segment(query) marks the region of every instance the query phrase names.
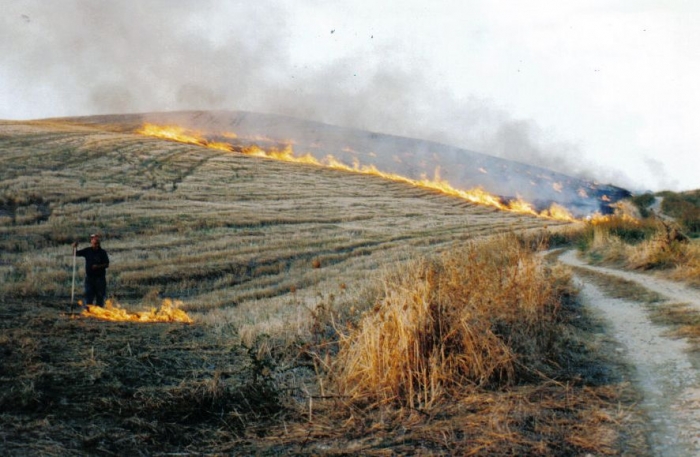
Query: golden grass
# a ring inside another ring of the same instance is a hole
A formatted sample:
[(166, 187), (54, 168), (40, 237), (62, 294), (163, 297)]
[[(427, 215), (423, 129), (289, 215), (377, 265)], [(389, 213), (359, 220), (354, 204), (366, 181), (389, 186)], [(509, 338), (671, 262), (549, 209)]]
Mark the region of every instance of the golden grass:
[(682, 258), (683, 259), (682, 263), (675, 268), (668, 272), (668, 276), (673, 279), (685, 282), (696, 287), (700, 287), (700, 239), (695, 239), (692, 243), (683, 247)]
[(635, 220), (619, 217), (609, 217), (604, 220), (587, 224), (580, 236), (580, 244), (586, 252), (589, 259), (595, 263), (604, 263), (620, 267), (641, 270), (650, 270), (662, 272), (664, 276), (696, 286), (700, 286), (700, 240), (676, 240), (673, 224), (665, 223), (653, 219), (643, 220)]
[[(85, 240), (88, 234), (99, 230), (112, 261), (108, 274), (108, 293), (127, 308), (138, 304), (155, 288), (165, 297), (183, 300), (186, 312), (203, 314), (223, 308), (232, 308), (231, 317), (238, 328), (296, 334), (305, 329), (301, 317), (336, 290), (344, 282), (347, 297), (360, 292), (383, 265), (394, 264), (419, 255), (447, 250), (464, 240), (507, 231), (559, 225), (554, 221), (502, 212), (399, 183), (305, 165), (284, 163), (122, 133), (55, 122), (0, 122), (0, 248), (0, 296), (9, 299), (22, 297), (69, 304), (71, 287), (71, 241)], [(263, 312), (268, 303), (281, 313)], [(282, 329), (286, 320), (292, 328)]]
[(565, 271), (545, 268), (541, 260), (519, 242), (515, 236), (504, 236), (481, 243), (470, 243), (465, 247), (445, 254), (438, 259), (417, 261), (384, 280), (384, 293), (377, 306), (362, 319), (357, 328), (341, 336), (340, 349), (334, 371), (342, 395), (361, 401), (381, 403), (397, 403), (412, 407), (433, 405), (448, 393), (471, 386), (508, 385), (517, 380), (525, 366), (529, 370), (546, 361), (555, 338), (561, 294), (567, 290), (568, 280)]

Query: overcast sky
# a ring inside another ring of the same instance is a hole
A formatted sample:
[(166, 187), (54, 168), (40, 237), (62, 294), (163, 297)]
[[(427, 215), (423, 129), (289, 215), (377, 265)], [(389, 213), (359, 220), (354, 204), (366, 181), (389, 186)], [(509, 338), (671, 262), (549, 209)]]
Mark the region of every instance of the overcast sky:
[(0, 0), (0, 119), (32, 119), (58, 116), (199, 109), (244, 110), (284, 114), (339, 125), (438, 141), (638, 190), (686, 190), (700, 188), (700, 6), (700, 2), (676, 0), (581, 1), (539, 0), (336, 1), (330, 0), (187, 1), (179, 0)]

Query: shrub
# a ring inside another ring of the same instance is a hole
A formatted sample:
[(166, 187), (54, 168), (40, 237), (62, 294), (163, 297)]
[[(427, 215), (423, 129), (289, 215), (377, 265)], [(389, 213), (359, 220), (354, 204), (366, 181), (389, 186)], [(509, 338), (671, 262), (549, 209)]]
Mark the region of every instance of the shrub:
[(639, 210), (641, 217), (645, 218), (650, 216), (649, 208), (654, 202), (656, 197), (650, 193), (645, 193), (643, 194), (634, 196), (630, 198), (631, 201), (636, 207)]
[(677, 193), (668, 192), (664, 193), (664, 198), (661, 205), (662, 211), (666, 214), (675, 218), (680, 225), (687, 231), (689, 235), (695, 237), (700, 236), (700, 191), (693, 191), (695, 192)]
[(652, 219), (644, 219), (640, 220), (624, 215), (610, 215), (594, 217), (586, 222), (578, 242), (579, 249), (584, 251), (592, 248), (594, 244), (599, 244), (612, 237), (617, 238), (624, 243), (631, 244), (637, 244), (649, 239), (656, 235), (662, 227), (659, 223)]
[[(678, 225), (659, 219), (632, 220), (626, 217), (614, 216), (606, 216), (593, 219), (586, 223), (579, 240), (579, 247), (586, 252), (590, 260), (597, 262), (605, 262), (628, 268), (648, 270), (668, 270), (667, 275), (674, 279), (684, 281), (694, 285), (700, 284), (698, 277), (700, 270), (700, 245), (696, 242), (691, 242), (678, 230)], [(665, 191), (664, 198), (670, 198), (676, 195)], [(679, 208), (684, 205), (674, 206), (672, 202), (670, 207)]]

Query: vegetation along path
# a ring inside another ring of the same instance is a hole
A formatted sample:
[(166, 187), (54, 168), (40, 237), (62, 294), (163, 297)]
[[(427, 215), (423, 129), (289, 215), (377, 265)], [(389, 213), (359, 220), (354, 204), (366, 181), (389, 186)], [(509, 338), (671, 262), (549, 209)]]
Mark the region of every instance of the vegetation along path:
[[(651, 425), (649, 440), (655, 454), (666, 456), (698, 455), (700, 451), (700, 368), (697, 345), (693, 343), (692, 334), (687, 338), (678, 337), (683, 334), (678, 331), (695, 318), (700, 310), (700, 294), (682, 285), (643, 274), (589, 265), (578, 258), (575, 251), (567, 251), (558, 259), (574, 269), (582, 301), (585, 305), (601, 313), (610, 326), (612, 335), (621, 345), (620, 349), (636, 372), (635, 381), (644, 398), (641, 405), (648, 415)], [(670, 322), (676, 324), (674, 333), (665, 325)]]

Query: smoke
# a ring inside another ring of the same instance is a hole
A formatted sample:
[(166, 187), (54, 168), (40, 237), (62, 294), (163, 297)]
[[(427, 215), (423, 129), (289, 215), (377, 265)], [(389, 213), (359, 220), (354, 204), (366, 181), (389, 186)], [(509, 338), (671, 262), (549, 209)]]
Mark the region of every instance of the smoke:
[(665, 165), (661, 162), (650, 157), (645, 157), (644, 162), (652, 175), (656, 176), (658, 188), (666, 190), (680, 187), (679, 186), (679, 181), (671, 176), (667, 171)]
[[(40, 117), (204, 109), (244, 110), (280, 114), (354, 128), (441, 142), (590, 179), (609, 180), (625, 185), (630, 179), (581, 163), (579, 147), (549, 139), (533, 121), (516, 119), (484, 100), (473, 98), (461, 99), (421, 69), (429, 64), (389, 40), (374, 44), (372, 35), (357, 36), (362, 42), (355, 54), (345, 52), (342, 57), (313, 65), (302, 65), (293, 59), (288, 40), (294, 26), (286, 21), (293, 2), (241, 2), (150, 0), (139, 2), (115, 2), (107, 0), (12, 1), (0, 20), (0, 97), (15, 100), (12, 117)], [(328, 24), (328, 40), (332, 39), (332, 24)]]
[[(222, 36), (214, 38), (205, 34), (208, 21), (217, 21), (214, 1), (199, 1), (194, 8), (190, 2), (157, 0), (124, 3), (99, 0), (74, 0), (52, 2), (30, 1), (14, 2), (0, 21), (0, 50), (4, 67), (11, 68), (17, 83), (22, 82), (37, 91), (46, 89), (60, 96), (61, 105), (49, 107), (54, 115), (103, 114), (130, 111), (171, 110), (187, 108), (232, 108), (242, 103), (252, 105), (256, 94), (270, 92), (269, 80), (266, 75), (285, 63), (282, 46), (274, 44), (283, 38), (283, 19), (276, 18), (274, 10), (265, 11), (264, 23), (251, 16), (251, 8), (235, 8)], [(36, 107), (39, 113), (47, 107)]]

